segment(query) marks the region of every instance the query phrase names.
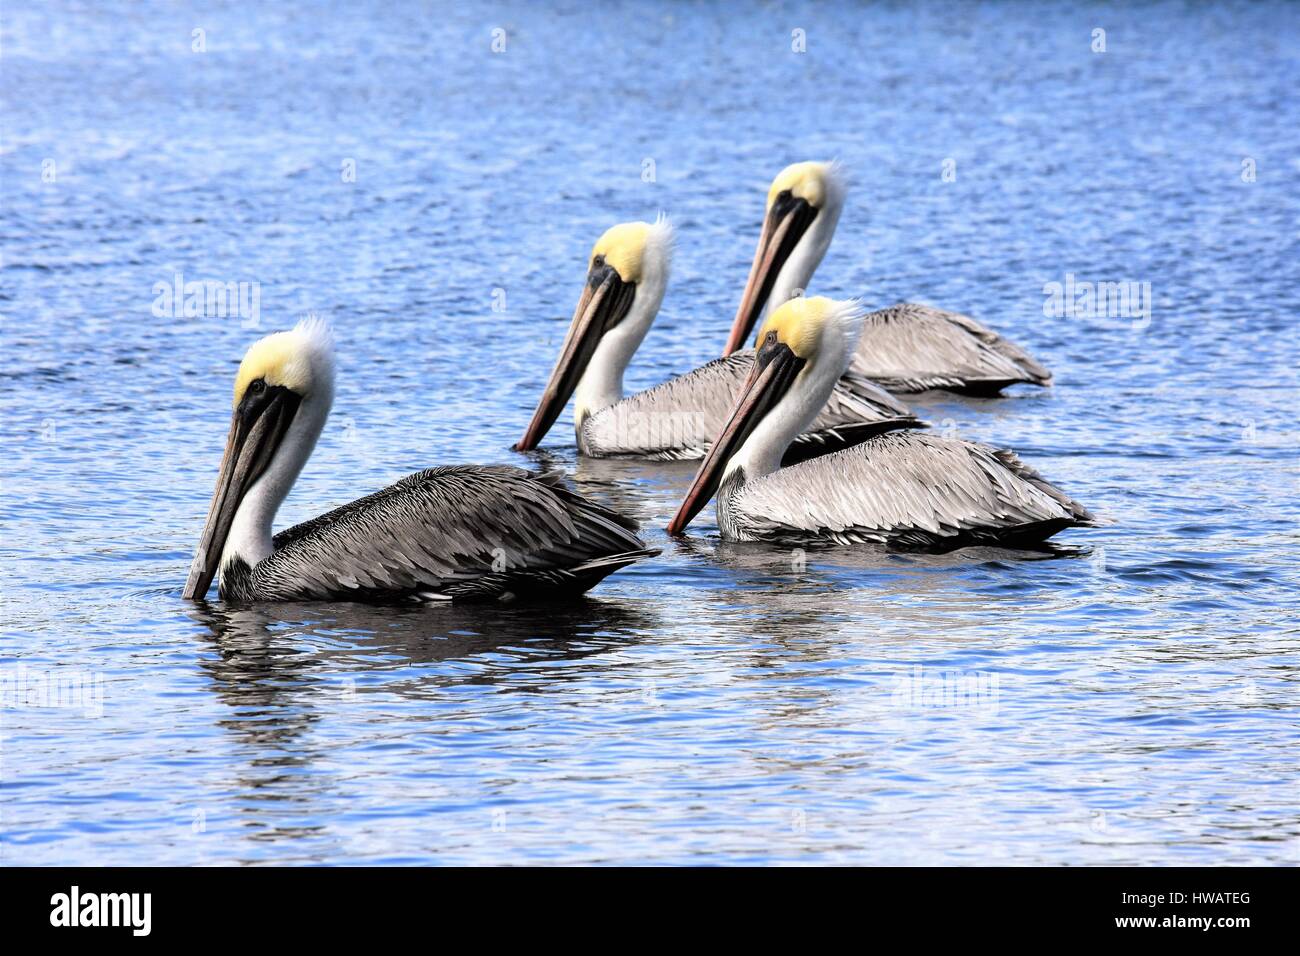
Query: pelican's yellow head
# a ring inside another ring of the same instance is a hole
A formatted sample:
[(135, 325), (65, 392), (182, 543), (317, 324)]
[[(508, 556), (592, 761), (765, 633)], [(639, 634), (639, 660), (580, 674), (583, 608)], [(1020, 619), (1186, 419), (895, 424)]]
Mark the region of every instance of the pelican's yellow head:
[(857, 300), (834, 300), (821, 296), (791, 299), (773, 311), (760, 328), (758, 339), (761, 348), (773, 335), (775, 342), (785, 345), (798, 357), (813, 362), (823, 355), (829, 355), (836, 361), (844, 361), (845, 368), (861, 334), (864, 313)]
[[(182, 594), (187, 599), (203, 598), (220, 568), (231, 569), (241, 560), (247, 570), (272, 552), (270, 524), (276, 510), (310, 454), (326, 421), (333, 395), (333, 340), (327, 323), (310, 317), (289, 330), (265, 337), (249, 347), (236, 375), (232, 421), (208, 516)], [(227, 596), (226, 570), (222, 570), (222, 595)], [(252, 502), (251, 510), (243, 508), (246, 497)]]
[(802, 162), (787, 166), (773, 181), (768, 192), (765, 216), (754, 258), (723, 355), (729, 355), (742, 347), (766, 309), (773, 307), (797, 295), (805, 288), (829, 246), (844, 202), (845, 189), (838, 163)]
[(601, 262), (614, 269), (624, 283), (638, 283), (650, 271), (666, 273), (673, 240), (673, 232), (670, 222), (662, 215), (654, 222), (629, 222), (613, 226), (604, 233), (593, 247), (589, 261), (589, 269), (596, 269)]
[(571, 396), (576, 397), (574, 418), (579, 434), (587, 417), (617, 402), (622, 396), (621, 375), (657, 315), (668, 280), (673, 238), (671, 223), (661, 214), (654, 223), (632, 222), (612, 226), (596, 241), (589, 258), (586, 280), (559, 357), (523, 438), (515, 445), (516, 450), (531, 450), (547, 434)]
[(782, 170), (773, 181), (768, 191), (767, 206), (769, 211), (783, 193), (787, 193), (794, 198), (806, 200), (814, 209), (820, 209), (842, 192), (842, 178), (838, 165), (834, 163), (807, 161), (793, 164)]
[(247, 351), (239, 367), (234, 386), (233, 405), (238, 408), (252, 382), (261, 381), (267, 387), (282, 386), (304, 398), (314, 394), (333, 394), (333, 337), (328, 324), (316, 317), (301, 320), (292, 330), (275, 333), (256, 341)]

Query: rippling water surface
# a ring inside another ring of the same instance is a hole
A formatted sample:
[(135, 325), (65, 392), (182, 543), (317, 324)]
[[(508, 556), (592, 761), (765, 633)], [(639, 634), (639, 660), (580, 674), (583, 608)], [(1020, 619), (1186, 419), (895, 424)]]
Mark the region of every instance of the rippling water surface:
[[(3, 366), (0, 376), (3, 674), (0, 852), (5, 863), (531, 862), (1300, 863), (1297, 757), (1300, 223), (1297, 9), (1283, 4), (1104, 7), (728, 7), (315, 5), (29, 4), (18, 0), (2, 14)], [(662, 534), (693, 466), (576, 460), (567, 415), (535, 457), (510, 453), (555, 357), (592, 242), (609, 223), (668, 211), (680, 229), (674, 281), (627, 382), (640, 389), (718, 354), (749, 264), (767, 182), (788, 161), (832, 155), (849, 166), (854, 189), (813, 291), (861, 295), (873, 306), (909, 298), (966, 311), (1019, 340), (1055, 370), (1057, 386), (979, 402), (924, 395), (913, 404), (936, 427), (1011, 447), (1112, 523), (1062, 535), (1054, 554), (974, 550), (938, 557), (722, 545), (708, 509), (682, 543)], [(663, 555), (615, 576), (571, 607), (486, 609), (191, 605), (178, 597), (219, 464), (234, 366), (251, 340), (312, 311), (330, 318), (340, 344), (335, 414), (279, 522), (301, 521), (426, 465), (502, 461), (560, 466), (585, 493), (639, 516)], [(1044, 318), (1044, 284), (1067, 276), (1150, 283), (1155, 308), (1143, 318)], [(154, 285), (176, 276), (260, 284), (260, 327), (235, 316), (156, 317)]]

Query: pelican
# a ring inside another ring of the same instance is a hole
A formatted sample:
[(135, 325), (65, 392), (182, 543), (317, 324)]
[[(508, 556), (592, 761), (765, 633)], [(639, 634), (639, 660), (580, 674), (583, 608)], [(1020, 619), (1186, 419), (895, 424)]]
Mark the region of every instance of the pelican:
[[(1027, 383), (1042, 386), (1051, 384), (1051, 373), (1023, 349), (968, 316), (921, 304), (901, 303), (865, 315), (864, 331), (849, 369), (894, 392), (914, 392), (937, 388), (972, 395), (995, 395), (1010, 384)], [(844, 202), (845, 184), (836, 163), (804, 162), (790, 165), (778, 175), (769, 188), (765, 218), (755, 256), (724, 354), (729, 355), (741, 347), (767, 306), (773, 308), (804, 291), (828, 248)]]
[(556, 475), (537, 476), (510, 466), (447, 466), (417, 472), (384, 489), (273, 536), (271, 528), (277, 510), (313, 450), (331, 408), (335, 388), (331, 330), (318, 320), (305, 320), (289, 331), (269, 335), (249, 347), (236, 376), (231, 427), (208, 516), (182, 596), (202, 600), (219, 570), (221, 598), (243, 601), (453, 599), (482, 600), (583, 593), (610, 573), (656, 551), (650, 550), (632, 533), (637, 524), (560, 486)]
[(1089, 512), (1008, 452), (985, 445), (912, 431), (879, 435), (854, 446), (783, 468), (779, 466), (785, 448), (807, 425), (852, 357), (865, 319), (856, 302), (795, 298), (775, 310), (762, 327), (753, 368), (668, 530), (677, 535), (716, 493), (718, 526), (724, 539), (790, 541), (829, 540), (841, 544), (880, 543), (903, 548), (947, 550), (970, 544), (1026, 545), (1042, 541), (1066, 527), (1093, 524)]
[[(739, 353), (711, 361), (697, 369), (625, 398), (622, 385), (624, 372), (660, 309), (668, 278), (673, 240), (672, 226), (661, 216), (655, 223), (630, 222), (607, 229), (592, 249), (585, 285), (552, 374), (517, 450), (533, 450), (553, 425), (571, 395), (575, 397), (575, 433), (579, 453), (589, 457), (630, 457), (665, 460), (702, 458), (752, 363), (752, 352)], [(850, 444), (883, 431), (922, 425), (905, 406), (862, 376), (848, 374), (831, 388), (826, 405), (792, 444), (792, 459), (806, 457)]]

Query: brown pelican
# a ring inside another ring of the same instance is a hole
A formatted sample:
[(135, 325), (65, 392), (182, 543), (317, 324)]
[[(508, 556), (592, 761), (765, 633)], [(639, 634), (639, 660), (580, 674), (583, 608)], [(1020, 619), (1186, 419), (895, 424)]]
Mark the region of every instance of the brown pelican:
[[(721, 358), (652, 388), (623, 398), (623, 373), (657, 315), (667, 285), (673, 236), (670, 224), (661, 216), (655, 223), (633, 222), (614, 226), (604, 233), (592, 250), (586, 284), (575, 311), (556, 366), (517, 450), (532, 450), (553, 425), (571, 395), (575, 396), (575, 432), (579, 452), (589, 457), (628, 457), (681, 460), (702, 457), (752, 364), (752, 351)], [(842, 447), (883, 431), (921, 424), (903, 404), (860, 375), (847, 375), (831, 389), (826, 405), (792, 444), (792, 458), (801, 458)]]
[[(991, 395), (1012, 384), (1025, 383), (1047, 386), (1052, 374), (1023, 349), (967, 316), (921, 304), (902, 303), (865, 315), (863, 334), (850, 369), (896, 393), (940, 389), (969, 394)], [(836, 163), (802, 162), (787, 167), (774, 180), (768, 192), (766, 216), (751, 269), (724, 354), (731, 354), (741, 347), (764, 311), (802, 293), (828, 248), (844, 202), (845, 184)]]
[(448, 466), (417, 472), (386, 488), (273, 536), (271, 526), (276, 512), (314, 448), (332, 405), (334, 377), (332, 335), (322, 322), (309, 320), (256, 342), (245, 355), (236, 377), (231, 425), (211, 507), (182, 595), (202, 599), (219, 570), (221, 598), (240, 600), (289, 600), (500, 599), (582, 593), (616, 570), (652, 553), (633, 533), (637, 524), (560, 486), (556, 475), (535, 475), (510, 466)]
[(716, 492), (718, 525), (724, 539), (797, 541), (821, 538), (840, 543), (877, 542), (899, 547), (945, 550), (969, 544), (1033, 544), (1069, 526), (1092, 524), (1091, 514), (1007, 451), (980, 444), (915, 432), (897, 432), (877, 436), (855, 446), (784, 468), (779, 466), (785, 446), (804, 429), (853, 355), (864, 317), (856, 302), (795, 298), (775, 310), (760, 330), (758, 353), (745, 384), (668, 531), (678, 535)]

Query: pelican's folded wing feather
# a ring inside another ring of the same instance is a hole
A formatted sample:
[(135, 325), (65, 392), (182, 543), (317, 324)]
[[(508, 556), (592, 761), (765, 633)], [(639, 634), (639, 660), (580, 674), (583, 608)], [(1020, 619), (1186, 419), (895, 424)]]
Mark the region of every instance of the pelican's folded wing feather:
[[(745, 349), (713, 361), (625, 399), (585, 420), (583, 427), (583, 452), (597, 457), (614, 456), (681, 460), (702, 458), (722, 428), (754, 361), (754, 349)], [(796, 439), (795, 446), (806, 445), (822, 453), (851, 444), (842, 436), (851, 434), (856, 442), (882, 432), (921, 424), (904, 404), (860, 375), (848, 373), (837, 383), (827, 404), (809, 429)]]
[(509, 466), (448, 466), (415, 473), (384, 489), (276, 535), (274, 553), (254, 567), (252, 584), (260, 595), (283, 599), (372, 599), (379, 595), (442, 598), (491, 598), (537, 590), (582, 591), (612, 571), (650, 553), (633, 532), (637, 524), (561, 486), (556, 475), (537, 475)]
[(894, 391), (913, 392), (932, 388), (990, 394), (1014, 383), (1050, 384), (1051, 373), (1019, 346), (967, 316), (925, 305), (903, 303), (867, 314), (851, 369)]
[(819, 536), (846, 543), (869, 541), (924, 546), (1045, 537), (1043, 531), (1093, 523), (1090, 513), (1023, 463), (1013, 453), (987, 445), (915, 432), (894, 432), (839, 452), (791, 466), (741, 485), (731, 506), (731, 521), (750, 539), (778, 539), (784, 536)]

